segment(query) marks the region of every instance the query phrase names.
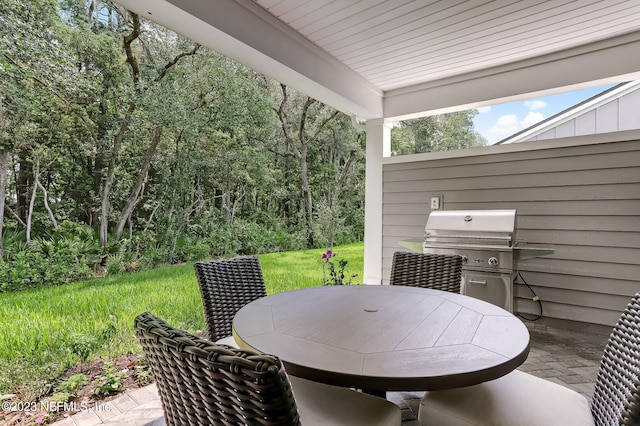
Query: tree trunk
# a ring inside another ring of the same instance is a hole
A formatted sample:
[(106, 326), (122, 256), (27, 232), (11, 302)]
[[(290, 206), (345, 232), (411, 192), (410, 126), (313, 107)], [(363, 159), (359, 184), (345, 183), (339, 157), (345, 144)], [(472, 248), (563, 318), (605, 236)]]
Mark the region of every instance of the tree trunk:
[(227, 190), (225, 193), (223, 208), (226, 212), (227, 220), (228, 225), (233, 225), (235, 220), (236, 213), (239, 209), (241, 205), (242, 201), (246, 195), (246, 192), (244, 188), (238, 189), (233, 193), (235, 197), (233, 203), (231, 200), (231, 190)]
[(133, 113), (136, 108), (136, 104), (131, 102), (126, 115), (122, 122), (118, 133), (115, 138), (108, 169), (106, 180), (103, 188), (102, 195), (100, 225), (100, 242), (102, 247), (106, 247), (107, 243), (108, 225), (108, 216), (110, 205), (109, 201), (113, 184), (115, 179), (115, 170), (120, 149), (123, 140), (130, 123)]
[[(129, 104), (128, 110), (120, 126), (118, 133), (115, 137), (108, 168), (107, 175), (103, 189), (101, 203), (100, 226), (100, 242), (102, 247), (106, 247), (107, 243), (108, 227), (108, 216), (110, 205), (110, 200), (111, 192), (115, 176), (115, 170), (120, 149), (122, 142), (127, 131), (134, 112), (136, 108), (136, 101), (134, 98)], [(126, 60), (131, 69), (134, 88), (137, 95), (140, 95), (141, 91), (139, 86), (140, 76), (140, 71), (138, 63), (131, 46), (133, 42), (139, 37), (141, 30), (139, 16), (131, 12), (132, 22), (132, 32), (124, 36), (123, 45), (126, 55)]]
[[(307, 129), (307, 124), (313, 124), (313, 117), (309, 118), (310, 109), (317, 101), (307, 96), (301, 111), (299, 120), (294, 123), (289, 120), (286, 109), (289, 98), (286, 85), (281, 84), (282, 99), (278, 108), (274, 109), (280, 121), (288, 153), (280, 153), (280, 155), (290, 155), (296, 157), (299, 163), (299, 167), (300, 189), (301, 189), (308, 245), (313, 247), (315, 239), (313, 233), (313, 196), (309, 182), (308, 159), (308, 150), (310, 145), (317, 142), (321, 133), (338, 114), (339, 112), (335, 111), (318, 124), (312, 134), (308, 134)], [(309, 119), (310, 123), (306, 123)]]
[[(341, 171), (336, 183), (337, 193), (332, 199), (339, 199), (348, 187), (347, 182), (347, 178), (349, 177), (351, 166), (354, 161), (356, 157), (357, 151), (355, 150), (351, 150), (347, 159)], [(331, 203), (329, 207), (333, 207)]]
[(3, 224), (5, 204), (5, 191), (6, 175), (9, 163), (8, 159), (9, 157), (8, 152), (0, 152), (0, 263), (2, 262), (3, 256)]
[(28, 197), (29, 189), (31, 185), (30, 182), (32, 178), (32, 168), (27, 160), (28, 154), (25, 150), (21, 150), (17, 153), (18, 158), (17, 162), (18, 166), (18, 170), (14, 170), (15, 175), (16, 195), (16, 207), (17, 213), (23, 222), (26, 222), (28, 207)]
[[(101, 207), (100, 240), (103, 247), (107, 244), (109, 201), (115, 176), (115, 168), (121, 145), (132, 118), (133, 112), (135, 111), (137, 99), (134, 98), (129, 104), (129, 108), (123, 122), (115, 139), (106, 179), (103, 191)], [(142, 87), (140, 75), (141, 71), (133, 49), (131, 44), (141, 35), (141, 25), (139, 16), (137, 14), (130, 12), (132, 20), (132, 31), (123, 38), (123, 46), (126, 56), (126, 60), (131, 70), (134, 89), (136, 97), (143, 96), (150, 86)], [(190, 51), (178, 54), (163, 67), (153, 82), (156, 83), (163, 79), (171, 68), (178, 63), (179, 60), (190, 55), (195, 55), (201, 45), (196, 44)], [(121, 235), (127, 218), (121, 219), (127, 215), (123, 213), (119, 222), (123, 223), (121, 230), (118, 224), (117, 233)], [(135, 206), (135, 202), (132, 206), (126, 206), (133, 209)]]
[[(3, 147), (0, 151), (0, 263), (2, 263), (3, 257), (3, 228), (5, 204), (5, 195), (6, 175), (8, 170), (9, 160), (9, 152)], [(4, 110), (3, 99), (0, 95), (0, 142), (5, 138), (5, 130), (6, 128), (4, 116)]]
[(43, 194), (44, 204), (45, 208), (47, 211), (54, 226), (54, 228), (57, 228), (58, 226), (57, 220), (56, 220), (54, 215), (48, 203), (48, 194), (46, 190), (42, 184), (40, 183), (39, 179), (34, 183), (42, 190)]
[(27, 224), (26, 233), (26, 242), (29, 243), (31, 242), (31, 228), (33, 212), (37, 191), (37, 184), (39, 176), (39, 158), (37, 158), (35, 167), (34, 172), (34, 181), (30, 200), (26, 224)]
[(276, 112), (279, 118), (289, 153), (297, 158), (299, 163), (300, 185), (302, 196), (302, 201), (304, 212), (307, 240), (308, 245), (312, 247), (314, 242), (312, 225), (313, 211), (313, 200), (308, 178), (308, 169), (307, 156), (308, 150), (307, 139), (305, 136), (305, 125), (307, 110), (315, 101), (308, 96), (303, 108), (300, 120), (296, 125), (297, 131), (297, 144), (290, 132), (289, 126), (294, 123), (289, 123), (285, 107), (288, 101), (287, 85), (280, 84), (283, 97), (280, 105)]
[(19, 217), (17, 213), (10, 208), (10, 207), (5, 204), (4, 207), (4, 209), (10, 213), (14, 218), (19, 225), (26, 228), (26, 223)]
[(307, 235), (307, 241), (311, 248), (314, 244), (313, 225), (313, 199), (308, 177), (308, 167), (307, 158), (308, 148), (306, 144), (303, 144), (299, 152), (300, 154), (299, 158), (301, 187), (303, 196), (303, 200), (305, 211), (305, 215)]
[(120, 238), (124, 230), (125, 225), (130, 218), (136, 206), (140, 200), (140, 193), (143, 185), (147, 178), (151, 161), (155, 154), (161, 138), (163, 128), (160, 124), (155, 130), (154, 135), (143, 159), (137, 179), (132, 187), (126, 204), (121, 214), (116, 233), (117, 238)]

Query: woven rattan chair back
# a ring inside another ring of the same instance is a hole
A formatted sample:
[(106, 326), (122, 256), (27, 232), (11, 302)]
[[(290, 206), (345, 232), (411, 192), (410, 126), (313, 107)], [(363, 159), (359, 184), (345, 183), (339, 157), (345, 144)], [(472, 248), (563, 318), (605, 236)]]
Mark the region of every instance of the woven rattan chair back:
[(615, 325), (604, 351), (596, 381), (591, 410), (596, 425), (614, 425), (635, 426), (640, 425), (640, 293), (637, 293), (631, 301)]
[(398, 285), (419, 287), (437, 289), (456, 293), (460, 293), (462, 266), (462, 260), (461, 256), (455, 255), (441, 255), (399, 251), (394, 253), (392, 263), (392, 268), (390, 278), (390, 285)]
[(240, 308), (253, 301), (266, 295), (265, 285), (259, 260), (256, 256), (248, 256), (228, 259), (198, 262), (194, 264), (195, 271), (199, 285), (202, 298), (205, 319), (209, 338), (215, 341), (232, 335), (232, 321), (234, 316)]
[(300, 425), (299, 414), (290, 383), (280, 360), (276, 357), (216, 344), (172, 327), (150, 313), (146, 312), (136, 317), (134, 327), (155, 378), (164, 410), (166, 425)]

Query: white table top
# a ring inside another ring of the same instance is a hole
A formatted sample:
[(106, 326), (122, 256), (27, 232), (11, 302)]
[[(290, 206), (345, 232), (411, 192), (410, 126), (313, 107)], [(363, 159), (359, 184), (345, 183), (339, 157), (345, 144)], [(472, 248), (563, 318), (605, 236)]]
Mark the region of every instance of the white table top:
[(233, 321), (234, 337), (240, 346), (275, 355), (282, 360), (289, 374), (331, 384), (377, 391), (410, 390), (437, 390), (471, 385), (497, 378), (515, 369), (526, 360), (529, 352), (529, 334), (525, 325), (512, 314), (492, 304), (466, 296), (442, 291), (402, 286), (359, 285), (318, 287), (276, 294), (259, 299), (240, 309)]

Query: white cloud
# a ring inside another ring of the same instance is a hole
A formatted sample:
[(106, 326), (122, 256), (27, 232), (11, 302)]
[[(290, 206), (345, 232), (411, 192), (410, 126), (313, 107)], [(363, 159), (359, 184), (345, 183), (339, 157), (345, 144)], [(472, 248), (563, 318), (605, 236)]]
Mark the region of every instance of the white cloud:
[(530, 111), (523, 120), (519, 120), (516, 114), (504, 115), (498, 118), (495, 124), (491, 127), (490, 132), (492, 134), (501, 137), (511, 135), (519, 131), (529, 127), (545, 119), (543, 114), (539, 112)]
[(523, 128), (526, 128), (535, 124), (543, 120), (544, 120), (544, 115), (542, 114), (543, 113), (530, 111), (521, 123)]
[(537, 100), (532, 100), (534, 101), (526, 101), (524, 102), (524, 106), (532, 111), (536, 111), (545, 108), (547, 104), (545, 102)]
[(480, 113), (489, 113), (491, 110), (491, 106), (484, 106), (486, 107), (481, 107), (475, 109)]
[(518, 119), (515, 114), (510, 114), (508, 115), (504, 115), (498, 118), (496, 122), (489, 131), (493, 134), (500, 135), (505, 135), (514, 133), (520, 129), (520, 124)]

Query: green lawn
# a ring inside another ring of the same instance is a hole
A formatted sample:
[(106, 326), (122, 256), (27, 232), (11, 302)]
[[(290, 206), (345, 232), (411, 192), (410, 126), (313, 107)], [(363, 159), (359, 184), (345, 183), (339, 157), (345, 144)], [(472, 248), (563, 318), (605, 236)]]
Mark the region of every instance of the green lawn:
[[(0, 294), (0, 394), (17, 393), (27, 400), (32, 400), (47, 392), (67, 368), (80, 362), (82, 351), (91, 348), (88, 359), (107, 359), (123, 354), (140, 352), (132, 327), (134, 317), (143, 311), (150, 311), (173, 325), (192, 332), (205, 329), (201, 300), (192, 264), (177, 266), (166, 266), (154, 270), (75, 283), (58, 287), (36, 289), (18, 293)], [(323, 249), (259, 255), (268, 294), (322, 285), (322, 265), (320, 261)], [(362, 283), (363, 257), (363, 243), (335, 247), (337, 259), (348, 259), (347, 272), (360, 274), (352, 283)], [(111, 324), (115, 325), (115, 333), (109, 340), (100, 338), (109, 331)]]

